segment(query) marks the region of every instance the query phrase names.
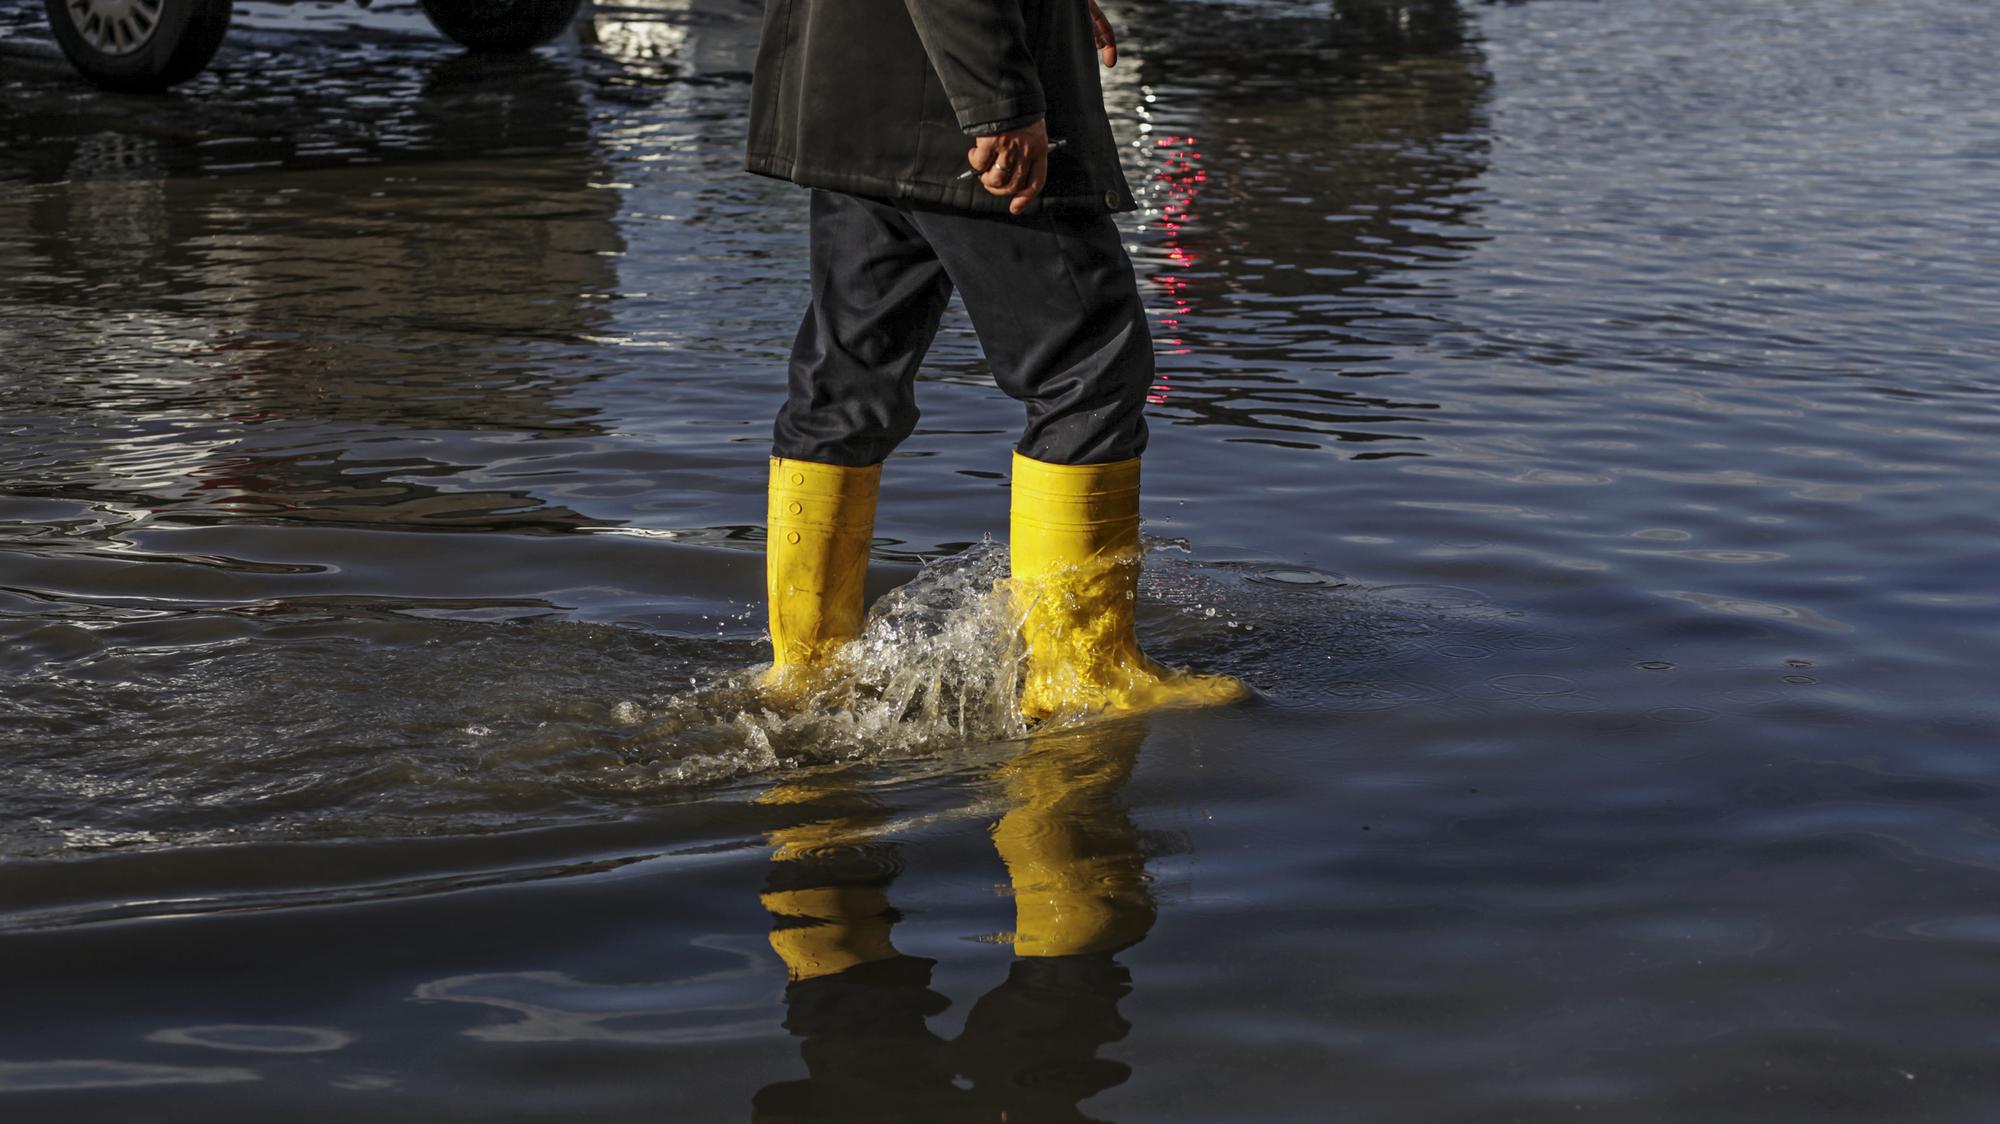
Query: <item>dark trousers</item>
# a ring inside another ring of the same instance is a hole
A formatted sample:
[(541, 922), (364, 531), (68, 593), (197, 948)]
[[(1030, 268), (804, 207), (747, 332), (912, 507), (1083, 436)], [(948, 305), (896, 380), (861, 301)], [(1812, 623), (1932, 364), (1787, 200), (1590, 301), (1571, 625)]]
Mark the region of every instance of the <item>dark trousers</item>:
[(1155, 372), (1150, 336), (1130, 263), (1113, 222), (1107, 215), (977, 215), (814, 190), (810, 210), (811, 301), (798, 334), (789, 365), (789, 396), (776, 421), (773, 452), (777, 456), (851, 467), (879, 464), (913, 431), (919, 416), (913, 384), (954, 287), (960, 292), (1000, 389), (1026, 405), (1027, 422), (1016, 449), (1032, 459), (1059, 464), (1104, 464), (1140, 455), (1148, 438), (1142, 409)]

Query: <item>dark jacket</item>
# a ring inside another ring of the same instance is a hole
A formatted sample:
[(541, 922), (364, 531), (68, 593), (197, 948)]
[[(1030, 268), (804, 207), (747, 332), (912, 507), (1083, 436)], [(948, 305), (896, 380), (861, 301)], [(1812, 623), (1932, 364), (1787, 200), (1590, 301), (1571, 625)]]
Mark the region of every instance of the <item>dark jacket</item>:
[(1088, 0), (767, 0), (753, 86), (747, 167), (751, 171), (815, 188), (985, 212), (1006, 211), (1009, 199), (987, 193), (975, 178), (960, 179), (973, 138), (1045, 119), (1050, 138), (1068, 141), (1050, 154), (1048, 183), (1036, 206), (1101, 213), (1133, 208), (1102, 99)]

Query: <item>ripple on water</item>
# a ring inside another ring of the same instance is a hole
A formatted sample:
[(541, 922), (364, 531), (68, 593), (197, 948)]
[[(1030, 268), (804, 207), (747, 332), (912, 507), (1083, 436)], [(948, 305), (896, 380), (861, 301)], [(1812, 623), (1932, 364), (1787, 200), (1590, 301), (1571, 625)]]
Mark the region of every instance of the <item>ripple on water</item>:
[(2000, 947), (2000, 915), (1964, 915), (1907, 922), (1894, 927), (1894, 932), (1924, 940)]
[(259, 1075), (249, 1068), (222, 1066), (192, 1066), (128, 1062), (105, 1059), (64, 1059), (58, 1060), (23, 1062), (0, 1061), (0, 1091), (23, 1092), (226, 1084), (259, 1080)]
[(1518, 674), (1492, 677), (1486, 683), (1499, 690), (1512, 694), (1539, 695), (1554, 695), (1575, 691), (1577, 684), (1572, 680), (1556, 675)]
[(533, 971), (459, 975), (432, 980), (415, 988), (414, 999), (487, 1008), (487, 1015), (461, 1033), (490, 1043), (580, 1042), (644, 1044), (711, 1043), (741, 1037), (762, 1038), (781, 1033), (769, 1018), (762, 989), (744, 985), (761, 979), (783, 984), (783, 972), (762, 941), (707, 937), (693, 942), (700, 950), (726, 953), (736, 966), (690, 976), (630, 983), (594, 983), (563, 972)]
[(147, 1035), (149, 1041), (172, 1045), (196, 1046), (232, 1052), (281, 1054), (305, 1054), (330, 1052), (345, 1049), (353, 1040), (353, 1035), (330, 1028), (265, 1024), (217, 1024), (163, 1029)]
[(1292, 589), (1318, 589), (1337, 588), (1347, 584), (1339, 575), (1319, 571), (1295, 568), (1276, 567), (1249, 572), (1248, 580), (1281, 588)]
[(1826, 632), (1845, 633), (1855, 631), (1853, 626), (1807, 608), (1734, 596), (1692, 591), (1658, 590), (1658, 595), (1684, 601), (1709, 611), (1730, 616), (1756, 619), (1791, 624)]

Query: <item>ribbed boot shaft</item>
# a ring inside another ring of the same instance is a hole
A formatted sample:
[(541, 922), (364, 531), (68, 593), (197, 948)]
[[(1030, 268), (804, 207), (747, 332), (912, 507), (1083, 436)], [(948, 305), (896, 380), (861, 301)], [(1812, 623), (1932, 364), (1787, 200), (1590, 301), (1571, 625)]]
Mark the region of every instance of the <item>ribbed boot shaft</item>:
[(1015, 576), (1038, 574), (1051, 569), (1074, 566), (1104, 554), (1134, 552), (1138, 547), (1140, 462), (1137, 458), (1105, 465), (1067, 466), (1040, 462), (1016, 453), (1013, 460), (1010, 542)]
[(879, 466), (852, 468), (772, 457), (768, 492), (766, 566), (769, 624), (774, 650), (774, 669), (819, 662), (844, 643), (858, 637), (862, 623), (864, 586), (881, 470)]

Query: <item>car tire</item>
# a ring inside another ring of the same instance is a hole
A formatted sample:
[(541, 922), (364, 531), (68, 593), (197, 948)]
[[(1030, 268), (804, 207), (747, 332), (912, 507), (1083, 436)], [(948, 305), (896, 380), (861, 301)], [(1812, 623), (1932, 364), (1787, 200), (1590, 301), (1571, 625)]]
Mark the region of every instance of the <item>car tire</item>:
[(58, 45), (80, 73), (102, 88), (126, 92), (160, 91), (199, 74), (213, 58), (229, 27), (232, 0), (43, 0), (47, 16)]
[(420, 0), (430, 22), (442, 33), (470, 50), (488, 52), (523, 51), (547, 42), (566, 30), (574, 20), (583, 0)]

